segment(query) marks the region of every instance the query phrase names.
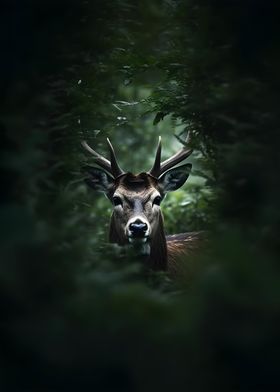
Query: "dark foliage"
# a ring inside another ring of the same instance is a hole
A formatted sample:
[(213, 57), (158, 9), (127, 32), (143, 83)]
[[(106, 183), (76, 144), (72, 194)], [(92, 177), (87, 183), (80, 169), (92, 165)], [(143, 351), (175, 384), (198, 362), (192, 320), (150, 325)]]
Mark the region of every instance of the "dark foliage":
[[(279, 355), (280, 301), (279, 274), (280, 191), (279, 118), (279, 5), (277, 1), (245, 0), (103, 1), (57, 1), (14, 0), (4, 3), (0, 17), (1, 49), (1, 185), (0, 288), (1, 294), (0, 391), (61, 391), (65, 390), (132, 391), (182, 390), (197, 391), (273, 391), (279, 389)], [(106, 240), (110, 207), (108, 201), (86, 189), (80, 168), (91, 159), (81, 150), (80, 141), (84, 138), (103, 153), (107, 135), (114, 141), (123, 165), (134, 171), (149, 169), (158, 134), (164, 135), (164, 152), (167, 156), (174, 148), (172, 134), (174, 130), (179, 138), (188, 130), (192, 135), (194, 172), (189, 184), (164, 202), (167, 232), (209, 229), (209, 247), (193, 260), (185, 260), (186, 273), (175, 282), (164, 273), (148, 273), (131, 257), (122, 257)]]

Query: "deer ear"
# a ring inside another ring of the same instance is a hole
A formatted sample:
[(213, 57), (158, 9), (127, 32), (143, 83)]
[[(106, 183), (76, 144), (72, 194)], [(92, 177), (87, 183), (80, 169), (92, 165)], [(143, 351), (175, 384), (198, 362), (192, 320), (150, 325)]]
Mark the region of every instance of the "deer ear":
[(171, 191), (174, 191), (181, 187), (186, 181), (190, 173), (192, 166), (192, 164), (187, 164), (171, 169), (160, 176), (159, 181), (159, 185), (162, 189), (164, 193)]
[(114, 183), (114, 178), (112, 177), (104, 171), (98, 168), (96, 168), (89, 166), (87, 166), (83, 168), (85, 172), (86, 172), (88, 176), (85, 180), (86, 184), (93, 189), (97, 191), (108, 193), (113, 185)]

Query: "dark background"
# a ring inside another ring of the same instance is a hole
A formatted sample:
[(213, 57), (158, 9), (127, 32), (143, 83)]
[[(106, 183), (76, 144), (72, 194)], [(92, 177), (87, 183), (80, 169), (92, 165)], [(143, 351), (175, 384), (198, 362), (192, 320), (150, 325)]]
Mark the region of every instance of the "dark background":
[[(0, 18), (1, 59), (0, 64), (1, 90), (1, 202), (0, 269), (1, 313), (0, 358), (1, 364), (0, 391), (118, 390), (123, 391), (178, 390), (201, 391), (275, 391), (279, 389), (279, 332), (280, 322), (279, 247), (280, 201), (279, 68), (279, 6), (277, 1), (246, 0), (94, 1), (10, 1), (2, 3)], [(105, 139), (110, 136), (119, 153), (121, 164), (128, 170), (147, 170), (152, 161), (158, 134), (162, 135), (166, 157), (178, 148), (172, 133), (192, 131), (194, 172), (188, 185), (168, 198), (163, 206), (167, 231), (171, 233), (195, 230), (208, 230), (209, 246), (194, 259), (186, 261), (186, 274), (174, 282), (164, 273), (146, 273), (134, 259), (119, 260), (114, 249), (106, 243), (110, 206), (103, 196), (89, 192), (82, 181), (81, 165), (92, 162), (79, 146), (83, 138), (106, 155)]]

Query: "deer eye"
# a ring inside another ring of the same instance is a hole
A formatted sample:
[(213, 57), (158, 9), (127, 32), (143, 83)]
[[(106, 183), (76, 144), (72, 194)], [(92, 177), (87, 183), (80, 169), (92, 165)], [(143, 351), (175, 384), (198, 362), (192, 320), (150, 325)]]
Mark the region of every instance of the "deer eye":
[(122, 205), (122, 201), (120, 197), (116, 196), (114, 196), (112, 200), (113, 200), (114, 207), (115, 206)]
[(153, 201), (153, 205), (156, 204), (156, 205), (160, 205), (162, 198), (160, 196), (156, 196)]

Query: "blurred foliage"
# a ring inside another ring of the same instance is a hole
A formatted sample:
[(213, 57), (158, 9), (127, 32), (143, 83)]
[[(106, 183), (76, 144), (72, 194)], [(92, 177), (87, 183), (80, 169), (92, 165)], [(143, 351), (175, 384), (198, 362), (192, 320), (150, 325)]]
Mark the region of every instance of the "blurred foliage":
[[(0, 259), (1, 320), (0, 391), (118, 390), (123, 391), (177, 390), (204, 391), (273, 391), (279, 389), (279, 228), (280, 224), (279, 143), (278, 103), (279, 99), (279, 6), (276, 1), (248, 0), (167, 0), (131, 1), (125, 0), (59, 1), (12, 0), (4, 3), (0, 17), (2, 102), (0, 117), (1, 143), (1, 215)], [(93, 162), (80, 147), (80, 140), (85, 139), (96, 149), (106, 155), (105, 139), (109, 136), (115, 145), (122, 167), (133, 172), (147, 170), (152, 163), (158, 136), (163, 136), (163, 154), (165, 158), (177, 150), (180, 144), (173, 134), (181, 137), (188, 131), (192, 132), (193, 170), (187, 185), (166, 198), (163, 208), (167, 233), (208, 229), (210, 247), (193, 260), (185, 260), (188, 273), (174, 282), (164, 273), (148, 273), (130, 256), (125, 258), (121, 250), (107, 243), (108, 224), (111, 208), (107, 199), (86, 189), (80, 171), (83, 162)]]

